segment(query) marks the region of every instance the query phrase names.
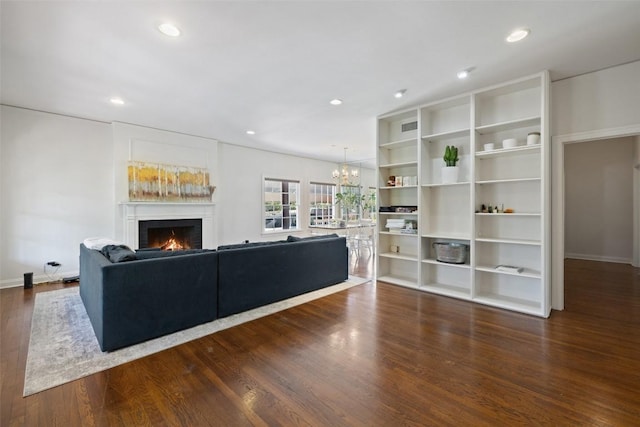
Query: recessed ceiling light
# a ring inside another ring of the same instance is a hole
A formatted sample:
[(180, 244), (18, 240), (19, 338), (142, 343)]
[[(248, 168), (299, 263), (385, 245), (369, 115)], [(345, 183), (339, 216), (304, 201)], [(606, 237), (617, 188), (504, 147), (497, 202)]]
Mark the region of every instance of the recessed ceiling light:
[(335, 106), (340, 105), (344, 102), (343, 101), (339, 99), (334, 99), (330, 101), (330, 104)]
[(506, 41), (511, 43), (520, 41), (529, 35), (530, 31), (529, 29), (518, 29), (511, 32), (506, 39)]
[(256, 132), (252, 130), (248, 130), (247, 129), (246, 134), (251, 135), (255, 135)]
[(467, 70), (462, 70), (457, 73), (458, 80), (459, 79), (466, 79), (469, 75), (469, 71)]
[(123, 99), (118, 97), (111, 97), (110, 100), (111, 103), (115, 105), (124, 105), (124, 103), (125, 103)]
[(395, 92), (394, 97), (397, 98), (401, 98), (405, 95), (406, 91), (406, 89), (402, 89)]
[(158, 26), (159, 31), (166, 35), (170, 37), (178, 37), (181, 33), (181, 31), (174, 25), (170, 23), (164, 23)]

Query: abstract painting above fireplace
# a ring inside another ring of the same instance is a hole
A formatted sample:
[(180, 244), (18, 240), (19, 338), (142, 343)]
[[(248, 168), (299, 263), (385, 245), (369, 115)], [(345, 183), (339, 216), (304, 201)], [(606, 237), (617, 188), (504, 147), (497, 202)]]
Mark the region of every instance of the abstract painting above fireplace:
[(145, 162), (130, 161), (128, 165), (128, 189), (130, 201), (154, 201), (177, 202), (210, 202), (215, 188), (210, 182), (210, 174), (208, 168), (201, 168)]

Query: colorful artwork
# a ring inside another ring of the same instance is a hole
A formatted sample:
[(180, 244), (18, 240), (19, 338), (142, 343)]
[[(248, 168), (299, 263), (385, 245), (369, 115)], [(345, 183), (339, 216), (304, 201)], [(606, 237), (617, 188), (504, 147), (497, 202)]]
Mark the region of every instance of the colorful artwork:
[(128, 166), (128, 179), (129, 201), (194, 202), (211, 202), (211, 197), (215, 189), (210, 183), (209, 169), (144, 162), (131, 161)]

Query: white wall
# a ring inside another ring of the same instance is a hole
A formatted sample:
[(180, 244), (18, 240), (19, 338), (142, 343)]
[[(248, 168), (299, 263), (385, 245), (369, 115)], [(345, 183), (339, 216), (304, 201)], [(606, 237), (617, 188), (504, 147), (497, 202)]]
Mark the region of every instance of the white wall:
[[(218, 160), (218, 144), (217, 140), (116, 122), (112, 124), (113, 132), (114, 170), (114, 180), (115, 196), (117, 202), (114, 206), (115, 228), (114, 238), (125, 241), (124, 234), (123, 208), (118, 203), (128, 201), (128, 189), (127, 166), (129, 161), (144, 161), (193, 167), (208, 168), (212, 185), (218, 186), (219, 169)], [(214, 227), (218, 228), (218, 216), (214, 212)], [(217, 236), (213, 236), (214, 247), (217, 246)], [(217, 189), (214, 193), (213, 201), (217, 200)]]
[(633, 248), (633, 166), (634, 138), (629, 137), (599, 141), (571, 144), (565, 146), (565, 257), (627, 263), (631, 263)]
[(640, 123), (640, 60), (632, 63), (606, 69), (600, 71), (558, 81), (552, 83), (551, 90), (552, 135), (574, 134), (580, 132), (607, 129)]
[[(220, 144), (220, 151), (220, 217), (222, 226), (220, 237), (223, 244), (237, 243), (247, 240), (253, 241), (262, 240), (281, 239), (292, 233), (288, 231), (278, 234), (264, 234), (262, 226), (262, 177), (295, 179), (301, 182), (303, 206), (308, 206), (307, 195), (309, 181), (332, 183), (331, 173), (336, 167), (335, 163), (274, 153), (228, 144)], [(361, 183), (364, 187), (373, 186), (375, 182), (373, 169), (361, 169)], [(300, 232), (307, 232), (308, 217), (303, 216), (299, 219), (305, 228)]]
[[(0, 286), (22, 284), (24, 272), (34, 272), (34, 283), (49, 280), (44, 273), (44, 264), (49, 261), (56, 261), (62, 264), (56, 278), (78, 273), (78, 245), (84, 238), (93, 235), (109, 235), (113, 233), (113, 162), (110, 124), (9, 107), (3, 105), (0, 111), (2, 119), (0, 185), (1, 189), (1, 223)], [(52, 273), (54, 269), (48, 268), (46, 273)]]
[[(283, 238), (287, 235), (262, 235), (262, 176), (301, 179), (304, 198), (309, 180), (330, 182), (335, 163), (286, 155), (243, 147), (204, 138), (120, 123), (111, 124), (5, 106), (1, 106), (0, 119), (2, 123), (0, 153), (0, 287), (22, 285), (24, 272), (34, 272), (35, 283), (50, 280), (43, 270), (44, 263), (54, 260), (63, 264), (56, 278), (77, 274), (79, 245), (85, 237), (106, 236), (120, 239), (123, 233), (122, 209), (117, 203), (127, 200), (126, 166), (129, 159), (155, 161), (210, 168), (213, 185), (217, 186), (213, 200), (215, 204), (215, 240), (218, 244)], [(363, 186), (375, 185), (373, 169), (362, 169)]]

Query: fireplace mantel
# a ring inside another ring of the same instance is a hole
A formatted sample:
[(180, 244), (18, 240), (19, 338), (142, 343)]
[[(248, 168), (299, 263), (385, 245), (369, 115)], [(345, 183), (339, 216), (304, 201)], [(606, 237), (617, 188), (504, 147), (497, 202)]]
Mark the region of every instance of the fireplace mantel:
[(142, 220), (189, 219), (202, 219), (202, 246), (206, 249), (215, 249), (214, 223), (215, 203), (190, 203), (168, 202), (134, 202), (126, 201), (118, 204), (122, 207), (123, 229), (123, 234), (122, 239), (127, 246), (137, 249), (139, 247), (138, 236), (139, 229), (138, 222)]

